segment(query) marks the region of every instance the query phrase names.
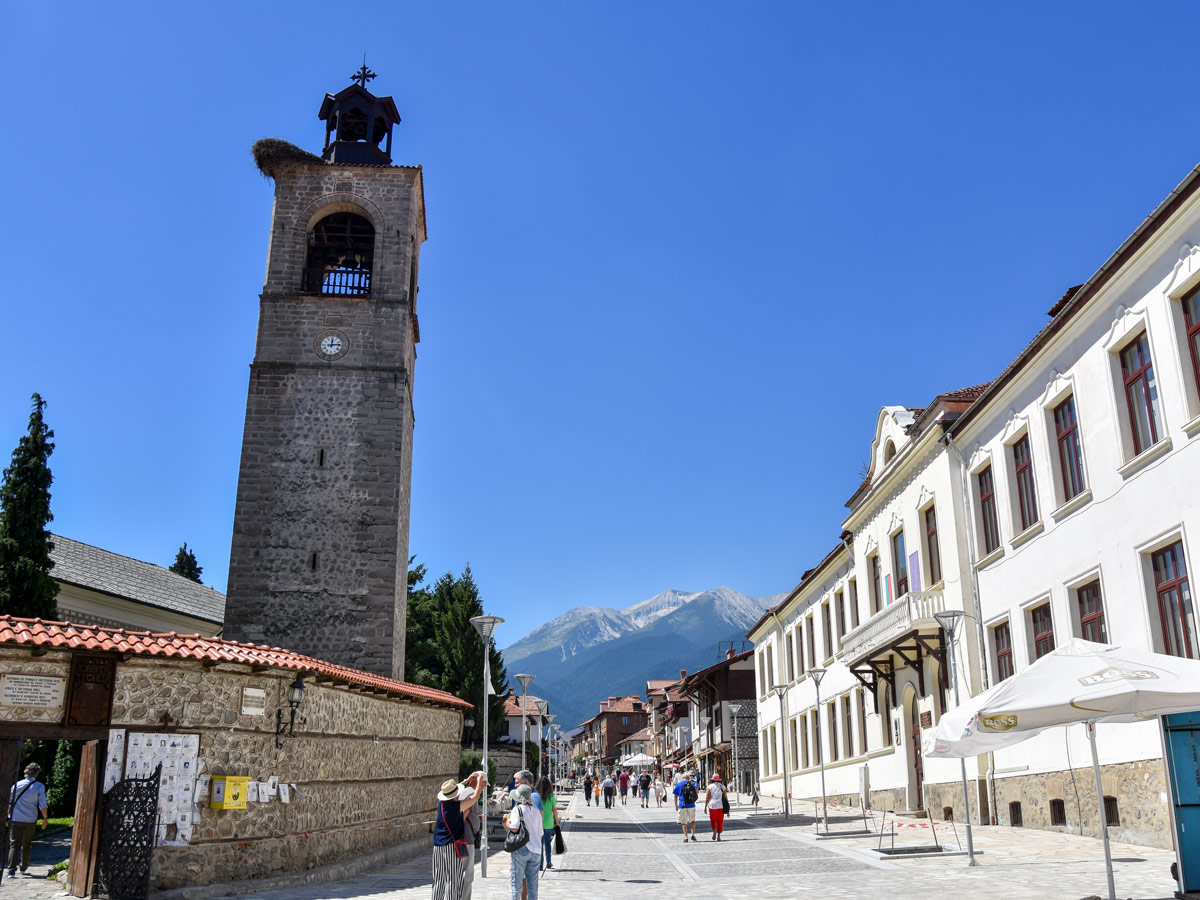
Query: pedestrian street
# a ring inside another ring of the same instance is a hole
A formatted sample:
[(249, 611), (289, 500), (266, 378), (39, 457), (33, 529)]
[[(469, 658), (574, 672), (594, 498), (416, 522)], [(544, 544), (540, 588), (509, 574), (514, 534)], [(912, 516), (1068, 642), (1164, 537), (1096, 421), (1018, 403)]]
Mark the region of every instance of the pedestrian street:
[[(541, 876), (539, 896), (551, 900), (596, 900), (610, 897), (673, 900), (708, 900), (722, 894), (750, 898), (886, 898), (890, 900), (960, 900), (964, 896), (1010, 900), (1078, 898), (1107, 894), (1100, 840), (1018, 828), (994, 827), (974, 829), (979, 867), (967, 868), (965, 855), (884, 860), (868, 849), (879, 844), (877, 835), (816, 840), (811, 814), (755, 814), (752, 808), (735, 805), (722, 842), (712, 842), (707, 817), (698, 809), (696, 841), (685, 843), (671, 807), (642, 809), (637, 800), (610, 809), (586, 804), (578, 791), (562, 808), (567, 851)], [(343, 881), (255, 893), (262, 900), (367, 900), (426, 900), (431, 891), (429, 854), (412, 861)], [(1139, 900), (1165, 900), (1173, 895), (1170, 852), (1113, 842), (1117, 897)], [(508, 857), (494, 844), (486, 880), (475, 866), (474, 897), (480, 900), (508, 900)], [(861, 825), (862, 819), (830, 817), (831, 832), (848, 831)], [(897, 837), (896, 846), (927, 840), (918, 828)], [(952, 829), (940, 826), (939, 839), (957, 849)], [(229, 885), (212, 885), (211, 899), (227, 896)]]

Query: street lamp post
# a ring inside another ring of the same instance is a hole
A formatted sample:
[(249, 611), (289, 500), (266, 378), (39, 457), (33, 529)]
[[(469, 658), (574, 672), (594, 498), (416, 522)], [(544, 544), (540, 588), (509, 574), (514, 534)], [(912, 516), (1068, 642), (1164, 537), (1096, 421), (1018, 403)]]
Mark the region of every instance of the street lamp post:
[(515, 676), (522, 689), (522, 769), (526, 768), (527, 760), (528, 724), (527, 704), (528, 690), (528, 685), (534, 680), (535, 676), (531, 674), (518, 674)]
[[(493, 616), (476, 616), (469, 620), (480, 635), (484, 647), (483, 660), (483, 675), (484, 679), (482, 707), (482, 770), (486, 779), (489, 771), (488, 762), (488, 732), (489, 696), (492, 691), (490, 667), (490, 652), (492, 636), (496, 627), (504, 622), (504, 618)], [(487, 854), (488, 850), (487, 827), (487, 792), (483, 791), (481, 795), (483, 839), (481, 843), (481, 877), (487, 878)]]
[(820, 764), (822, 800), (822, 821), (825, 833), (828, 834), (828, 826), (825, 779), (825, 754), (822, 746), (821, 723), (820, 688), (821, 682), (826, 672), (824, 668), (819, 667), (808, 670), (814, 681), (816, 692), (816, 722), (817, 726), (816, 743), (816, 749)]
[(788, 762), (788, 731), (786, 693), (787, 685), (777, 684), (772, 686), (773, 691), (779, 699), (781, 704), (781, 725), (780, 729), (783, 747), (783, 773), (784, 777), (783, 794), (783, 808), (785, 820), (789, 820), (789, 808), (790, 782)]
[(733, 778), (735, 782), (735, 796), (738, 803), (740, 803), (740, 771), (738, 768), (738, 750), (737, 741), (738, 735), (737, 720), (741, 707), (739, 704), (732, 704), (728, 707), (732, 717), (733, 725), (732, 741), (733, 759)]
[[(964, 612), (960, 610), (946, 610), (933, 614), (946, 636), (949, 659), (950, 678), (954, 686), (954, 697), (956, 708), (959, 704), (959, 691), (954, 662), (955, 658), (955, 641), (957, 626), (964, 616)], [(960, 758), (962, 791), (965, 812), (968, 864), (969, 868), (978, 864), (974, 854), (971, 814), (965, 757)], [(920, 748), (916, 748), (916, 752), (920, 753)]]
[(538, 756), (537, 775), (540, 781), (543, 771), (543, 765), (542, 761), (543, 751), (543, 744), (544, 722), (548, 708), (548, 703), (544, 700), (537, 700), (535, 704), (537, 709), (538, 716), (537, 745)]

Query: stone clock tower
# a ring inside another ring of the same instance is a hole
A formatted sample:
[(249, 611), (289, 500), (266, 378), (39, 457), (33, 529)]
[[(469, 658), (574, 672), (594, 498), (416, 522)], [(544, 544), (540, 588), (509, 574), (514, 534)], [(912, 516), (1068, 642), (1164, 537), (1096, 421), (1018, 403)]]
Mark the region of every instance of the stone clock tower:
[(325, 144), (320, 157), (273, 138), (254, 145), (255, 162), (275, 182), (274, 209), (254, 359), (251, 368), (233, 532), (224, 637), (277, 646), (390, 677), (403, 678), (413, 417), (413, 370), (416, 356), (418, 251), (426, 237), (421, 168), (391, 164), (393, 127), (401, 121), (392, 97), (376, 97), (365, 88), (374, 75), (364, 65), (348, 88), (325, 97), (318, 115), (325, 124)]

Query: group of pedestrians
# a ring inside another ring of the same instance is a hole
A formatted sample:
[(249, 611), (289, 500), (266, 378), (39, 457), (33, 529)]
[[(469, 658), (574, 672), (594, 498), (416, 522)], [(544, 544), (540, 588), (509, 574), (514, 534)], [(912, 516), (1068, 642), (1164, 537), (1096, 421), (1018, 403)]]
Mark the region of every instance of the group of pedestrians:
[(651, 796), (655, 799), (658, 807), (662, 806), (668, 792), (668, 787), (659, 775), (652, 776), (649, 772), (643, 771), (635, 778), (627, 771), (615, 771), (609, 773), (602, 778), (589, 772), (582, 779), (582, 788), (586, 804), (590, 806), (594, 800), (597, 808), (603, 798), (605, 808), (614, 808), (618, 794), (622, 805), (627, 805), (628, 796), (632, 789), (642, 808), (648, 808)]
[(643, 771), (634, 781), (626, 771), (608, 773), (603, 779), (594, 778), (590, 772), (584, 777), (582, 786), (586, 804), (591, 805), (594, 798), (598, 807), (603, 795), (605, 809), (614, 807), (618, 788), (620, 792), (621, 803), (625, 805), (631, 780), (642, 808), (650, 809), (650, 797), (654, 797), (658, 807), (662, 806), (669, 790), (672, 795), (679, 823), (682, 829), (685, 842), (697, 840), (695, 836), (696, 807), (700, 800), (700, 791), (704, 791), (704, 810), (708, 815), (711, 827), (711, 840), (721, 841), (724, 829), (724, 819), (730, 809), (723, 777), (716, 772), (705, 787), (701, 788), (694, 770), (680, 773), (670, 790), (659, 774), (652, 775)]
[[(448, 778), (439, 791), (434, 830), (433, 873), (433, 900), (471, 900), (475, 860), (485, 832), (478, 801), (488, 785), (483, 772), (476, 772), (460, 783)], [(514, 806), (502, 821), (508, 834), (526, 833), (528, 841), (509, 854), (510, 900), (538, 900), (538, 877), (543, 869), (553, 869), (553, 844), (560, 823), (553, 784), (545, 776), (534, 783), (534, 776), (526, 769), (515, 774), (510, 795)], [(695, 771), (681, 772), (670, 789), (660, 774), (641, 773), (634, 779), (626, 772), (611, 772), (600, 780), (588, 773), (581, 782), (587, 805), (603, 796), (606, 808), (614, 807), (618, 790), (625, 805), (632, 784), (643, 809), (647, 809), (652, 795), (660, 808), (669, 792), (672, 796), (685, 843), (697, 841), (695, 830), (696, 812), (700, 799), (700, 789)], [(715, 773), (704, 789), (703, 804), (711, 825), (711, 840), (721, 841), (729, 803), (722, 775)]]

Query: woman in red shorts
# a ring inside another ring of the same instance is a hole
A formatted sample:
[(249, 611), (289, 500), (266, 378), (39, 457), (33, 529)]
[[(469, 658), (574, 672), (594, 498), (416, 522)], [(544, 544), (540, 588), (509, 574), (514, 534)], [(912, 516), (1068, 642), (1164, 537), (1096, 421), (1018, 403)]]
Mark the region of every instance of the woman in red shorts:
[(710, 819), (713, 840), (720, 841), (723, 830), (725, 811), (724, 807), (725, 789), (720, 773), (714, 773), (706, 792), (705, 807)]

